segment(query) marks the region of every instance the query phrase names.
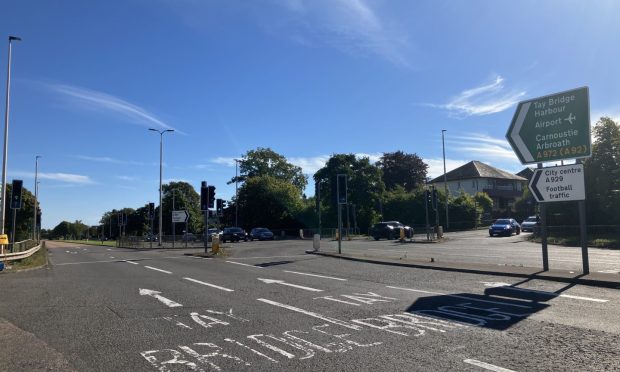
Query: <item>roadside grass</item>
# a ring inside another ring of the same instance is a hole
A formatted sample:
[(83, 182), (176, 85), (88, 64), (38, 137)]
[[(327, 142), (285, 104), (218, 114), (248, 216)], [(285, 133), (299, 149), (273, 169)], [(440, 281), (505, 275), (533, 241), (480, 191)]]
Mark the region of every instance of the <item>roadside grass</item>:
[(57, 242), (62, 242), (79, 244), (90, 245), (101, 246), (116, 247), (116, 241), (111, 240), (109, 241), (91, 240), (54, 240)]
[[(587, 245), (590, 247), (613, 249), (620, 249), (620, 237), (614, 234), (598, 234), (595, 236), (588, 236), (588, 241)], [(550, 234), (548, 237), (548, 244), (579, 247), (581, 246), (581, 239), (579, 235), (567, 235), (561, 236)], [(534, 237), (530, 240), (537, 242), (541, 241), (540, 237)]]
[(19, 260), (14, 261), (10, 261), (5, 264), (11, 266), (11, 270), (17, 271), (26, 269), (39, 267), (45, 265), (47, 262), (47, 249), (43, 242), (43, 246), (35, 253), (29, 257)]

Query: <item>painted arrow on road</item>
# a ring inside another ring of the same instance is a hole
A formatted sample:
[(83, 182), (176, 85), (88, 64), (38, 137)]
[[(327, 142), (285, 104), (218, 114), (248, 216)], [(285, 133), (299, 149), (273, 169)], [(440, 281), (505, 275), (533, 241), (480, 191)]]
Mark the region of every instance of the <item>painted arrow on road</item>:
[(144, 289), (140, 288), (139, 290), (139, 294), (145, 296), (150, 296), (157, 299), (158, 300), (164, 304), (169, 307), (182, 307), (183, 305), (164, 297), (159, 295), (161, 292), (148, 289)]
[(309, 287), (288, 283), (282, 280), (266, 279), (262, 278), (258, 278), (258, 280), (263, 282), (267, 284), (279, 284), (287, 286), (315, 292), (319, 292), (324, 291), (319, 289)]

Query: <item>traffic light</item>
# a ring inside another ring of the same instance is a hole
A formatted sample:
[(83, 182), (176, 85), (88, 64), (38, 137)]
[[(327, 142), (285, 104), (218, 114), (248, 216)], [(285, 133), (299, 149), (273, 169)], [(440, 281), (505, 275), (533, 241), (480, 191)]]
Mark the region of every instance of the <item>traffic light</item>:
[(155, 204), (153, 203), (149, 203), (148, 216), (149, 219), (154, 219), (155, 213)]
[(223, 209), (227, 208), (228, 204), (229, 203), (225, 200), (222, 200), (222, 209)]
[(428, 205), (432, 205), (432, 194), (429, 190), (425, 190), (424, 194), (425, 196), (425, 203)]
[(221, 199), (216, 199), (216, 209), (218, 212), (222, 211), (223, 207), (223, 200)]
[(215, 194), (216, 187), (212, 185), (208, 186), (208, 207), (210, 208), (214, 208)]
[(437, 189), (433, 189), (432, 192), (432, 205), (434, 210), (437, 211), (438, 203), (438, 193)]
[(209, 195), (209, 190), (208, 190), (206, 181), (202, 181), (201, 186), (200, 208), (203, 211), (208, 210), (208, 206), (209, 202), (208, 203), (209, 198), (208, 193)]
[(23, 181), (21, 180), (13, 180), (12, 185), (11, 199), (10, 206), (11, 209), (21, 209), (22, 203), (22, 189)]

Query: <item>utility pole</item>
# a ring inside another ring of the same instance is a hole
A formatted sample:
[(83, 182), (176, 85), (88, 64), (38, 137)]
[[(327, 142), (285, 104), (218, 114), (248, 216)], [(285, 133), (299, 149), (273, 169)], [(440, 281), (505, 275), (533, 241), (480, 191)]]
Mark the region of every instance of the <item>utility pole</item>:
[(449, 228), (449, 191), (447, 186), (446, 165), (445, 154), (445, 150), (444, 133), (448, 130), (442, 129), (441, 134), (442, 132), (442, 147), (443, 157), (444, 179), (444, 188), (446, 201), (445, 201), (446, 223), (446, 230), (450, 229)]

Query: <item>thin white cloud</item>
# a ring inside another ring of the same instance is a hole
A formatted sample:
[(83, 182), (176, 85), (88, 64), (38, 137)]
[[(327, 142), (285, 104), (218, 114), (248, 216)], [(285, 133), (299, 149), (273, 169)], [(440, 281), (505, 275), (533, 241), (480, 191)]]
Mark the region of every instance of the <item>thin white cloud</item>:
[(358, 159), (363, 158), (369, 158), (370, 163), (373, 164), (374, 164), (380, 160), (380, 158), (384, 155), (381, 153), (370, 153), (372, 154), (364, 153), (356, 153), (355, 155)]
[(112, 95), (97, 91), (65, 84), (46, 84), (49, 88), (67, 98), (74, 104), (81, 108), (95, 110), (119, 115), (131, 123), (143, 126), (162, 130), (165, 129), (172, 129), (181, 134), (186, 134), (169, 125), (152, 113), (145, 109), (139, 106)]
[(213, 163), (227, 166), (234, 167), (236, 162), (234, 160), (238, 158), (228, 157), (216, 157), (218, 158), (211, 159), (210, 162)]
[(106, 163), (116, 164), (133, 165), (137, 165), (141, 166), (145, 164), (144, 163), (133, 161), (129, 161), (117, 159), (109, 157), (95, 157), (83, 155), (75, 155), (75, 158), (88, 161)]
[(473, 135), (451, 137), (447, 140), (448, 146), (453, 145), (458, 146), (459, 151), (465, 152), (471, 154), (478, 160), (492, 163), (490, 162), (497, 161), (499, 157), (504, 161), (518, 161), (518, 158), (505, 138), (494, 138), (484, 134), (471, 134)]
[[(441, 175), (443, 175), (444, 171), (443, 164), (443, 158), (428, 158), (423, 160), (428, 166), (427, 177), (433, 179)], [(450, 172), (450, 171), (459, 167), (472, 160), (446, 159), (446, 172)]]
[(427, 106), (447, 110), (451, 117), (461, 118), (465, 117), (487, 115), (503, 111), (518, 103), (520, 99), (526, 95), (526, 91), (519, 91), (513, 90), (509, 91), (505, 91), (504, 80), (499, 74), (492, 82), (476, 87), (462, 91), (461, 93), (451, 99), (448, 103), (442, 104), (424, 104)]
[(116, 178), (123, 181), (133, 181), (137, 180), (137, 177), (131, 176), (117, 175)]
[(330, 156), (326, 155), (318, 155), (320, 156), (308, 157), (293, 157), (286, 159), (291, 163), (302, 168), (302, 173), (312, 175), (325, 166), (327, 161), (329, 160)]
[[(89, 176), (67, 173), (46, 173), (38, 172), (38, 178), (42, 180), (51, 180), (70, 184), (79, 185), (83, 185), (96, 184)], [(12, 177), (21, 177), (30, 178), (34, 179), (35, 175), (34, 172), (15, 171), (17, 172), (11, 172)]]
[[(316, 40), (318, 33), (322, 42), (326, 42), (339, 49), (352, 52), (367, 51), (383, 58), (399, 66), (409, 67), (410, 63), (405, 56), (405, 52), (410, 49), (410, 43), (404, 33), (397, 29), (395, 19), (386, 20), (379, 15), (378, 9), (371, 7), (366, 0), (314, 0), (308, 1), (289, 0), (275, 2), (297, 17), (298, 25), (303, 26), (295, 30), (283, 30), (288, 35), (295, 32), (305, 32), (303, 36), (298, 35), (289, 39), (294, 40), (302, 40), (303, 44), (307, 44), (309, 39)], [(376, 7), (378, 3), (372, 3)]]

